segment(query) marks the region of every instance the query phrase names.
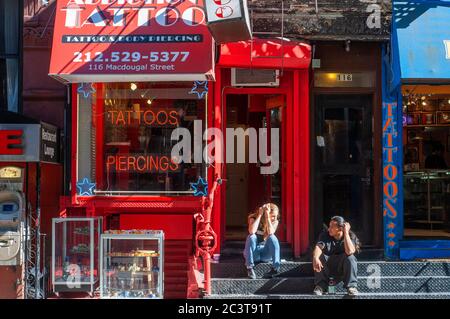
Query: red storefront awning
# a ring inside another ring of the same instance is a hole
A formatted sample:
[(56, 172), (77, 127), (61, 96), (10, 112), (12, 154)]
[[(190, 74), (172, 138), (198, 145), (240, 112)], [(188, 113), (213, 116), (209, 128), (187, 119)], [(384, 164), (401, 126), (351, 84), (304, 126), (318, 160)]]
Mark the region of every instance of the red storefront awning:
[(64, 83), (95, 82), (164, 81), (175, 81), (214, 80), (214, 42), (206, 26), (203, 0), (172, 0), (169, 5), (166, 1), (152, 0), (57, 0), (55, 26), (49, 75)]
[(221, 45), (221, 50), (219, 62), (218, 66), (227, 67), (246, 68), (250, 67), (259, 68), (275, 68), (298, 69), (308, 68), (311, 60), (311, 46), (305, 43), (294, 41), (275, 39), (260, 39), (254, 38), (253, 40), (236, 42)]

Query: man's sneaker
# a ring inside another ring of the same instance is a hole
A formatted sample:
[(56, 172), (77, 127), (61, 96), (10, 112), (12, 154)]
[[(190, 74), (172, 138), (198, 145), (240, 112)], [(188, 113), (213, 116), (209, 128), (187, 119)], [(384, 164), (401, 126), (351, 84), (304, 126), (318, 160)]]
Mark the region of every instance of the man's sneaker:
[(347, 290), (347, 294), (350, 296), (354, 296), (358, 295), (358, 291), (356, 287), (349, 287)]
[(252, 279), (256, 279), (257, 278), (256, 273), (255, 273), (253, 268), (247, 268), (247, 270), (248, 278)]
[(268, 279), (275, 277), (279, 274), (279, 271), (272, 267), (268, 273), (264, 274), (263, 278)]
[(317, 285), (314, 289), (313, 292), (314, 295), (321, 296), (323, 295), (323, 289), (322, 287)]

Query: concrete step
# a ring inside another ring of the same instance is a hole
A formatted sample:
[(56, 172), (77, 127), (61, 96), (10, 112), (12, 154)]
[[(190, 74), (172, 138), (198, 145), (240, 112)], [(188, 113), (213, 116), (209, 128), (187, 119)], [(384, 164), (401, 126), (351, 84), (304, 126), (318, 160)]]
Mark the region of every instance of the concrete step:
[(257, 299), (310, 299), (314, 300), (323, 299), (450, 299), (450, 294), (446, 292), (447, 293), (391, 293), (387, 294), (367, 293), (361, 293), (357, 296), (348, 296), (344, 294), (326, 295), (321, 296), (317, 296), (310, 294), (276, 294), (258, 295), (254, 294), (248, 295), (214, 295), (206, 296), (202, 299), (236, 299), (240, 300)]
[[(222, 250), (219, 260), (221, 262), (243, 262), (244, 260), (243, 254), (243, 250), (238, 249), (234, 249), (232, 250), (228, 249), (226, 250)], [(280, 253), (280, 258), (285, 260), (288, 261), (294, 261), (293, 255), (293, 251), (290, 249), (282, 249)], [(301, 260), (304, 261), (310, 261), (308, 260)]]
[[(304, 278), (284, 278), (262, 279), (212, 279), (212, 294), (226, 295), (235, 294), (241, 295), (262, 294), (311, 294), (314, 287), (314, 277), (306, 277)], [(400, 277), (358, 277), (358, 290), (363, 293), (376, 293), (380, 294), (393, 293), (441, 293), (446, 292), (450, 294), (450, 277), (429, 277), (431, 276), (415, 277), (404, 276)], [(341, 293), (346, 293), (340, 282), (336, 287), (336, 292)]]
[[(239, 249), (243, 250), (245, 246), (245, 241), (226, 241), (223, 246), (223, 249)], [(291, 248), (291, 244), (290, 244), (286, 242), (280, 242), (280, 247), (283, 248)]]
[[(358, 261), (358, 276), (367, 276), (371, 275), (388, 276), (450, 276), (450, 263), (446, 262), (398, 262), (376, 261)], [(248, 276), (243, 259), (239, 262), (221, 262), (212, 264), (212, 278), (240, 278)], [(279, 277), (309, 277), (313, 275), (312, 263), (306, 262), (291, 262), (282, 262), (280, 271), (281, 273)], [(255, 266), (255, 273), (260, 277), (271, 269), (271, 263), (260, 263)]]
[[(245, 241), (226, 241), (221, 251), (221, 260), (231, 260), (241, 258), (245, 245)], [(374, 260), (380, 260), (384, 259), (384, 249), (375, 249), (370, 246), (366, 246), (368, 247), (363, 247), (361, 251), (358, 255), (358, 259), (361, 260), (371, 261)], [(288, 243), (284, 242), (280, 242), (281, 254), (282, 259), (290, 260), (294, 261), (293, 255), (293, 251), (292, 246)], [(308, 253), (303, 256), (295, 259), (297, 261), (311, 261), (311, 253)]]

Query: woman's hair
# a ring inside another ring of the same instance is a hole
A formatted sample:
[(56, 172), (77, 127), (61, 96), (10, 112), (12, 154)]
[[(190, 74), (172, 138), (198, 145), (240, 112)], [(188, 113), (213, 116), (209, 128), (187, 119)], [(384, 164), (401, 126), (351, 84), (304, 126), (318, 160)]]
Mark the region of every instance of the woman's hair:
[[(351, 229), (349, 233), (350, 234), (350, 238), (355, 242), (355, 248), (358, 254), (360, 252), (361, 244), (358, 237), (356, 235)], [(338, 227), (344, 227), (345, 222), (346, 222), (344, 218), (341, 216), (333, 216), (331, 219), (331, 221), (333, 221), (337, 223)]]
[[(276, 211), (277, 215), (277, 221), (279, 221), (281, 216), (277, 205), (273, 203), (266, 203), (269, 205), (270, 209), (269, 214)], [(267, 225), (266, 219), (263, 214), (262, 218), (261, 219), (260, 224), (265, 234), (268, 234), (269, 232), (269, 225)], [(249, 214), (248, 218), (256, 218), (257, 215), (260, 208), (261, 208), (265, 205), (262, 205), (257, 207)]]

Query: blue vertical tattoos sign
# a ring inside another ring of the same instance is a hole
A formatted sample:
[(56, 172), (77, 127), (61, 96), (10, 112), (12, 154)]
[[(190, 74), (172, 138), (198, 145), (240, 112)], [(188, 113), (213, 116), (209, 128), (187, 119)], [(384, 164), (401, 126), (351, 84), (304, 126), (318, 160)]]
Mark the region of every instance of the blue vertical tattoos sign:
[(382, 120), (383, 124), (382, 129), (383, 167), (383, 202), (384, 236), (384, 245), (387, 259), (397, 259), (399, 254), (399, 241), (403, 233), (403, 218), (402, 214), (403, 208), (403, 202), (402, 198), (403, 188), (402, 177), (403, 173), (402, 168), (402, 111), (397, 102), (384, 102), (382, 110)]

